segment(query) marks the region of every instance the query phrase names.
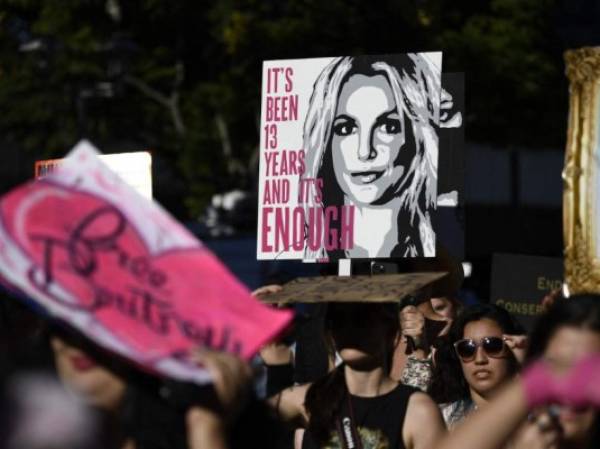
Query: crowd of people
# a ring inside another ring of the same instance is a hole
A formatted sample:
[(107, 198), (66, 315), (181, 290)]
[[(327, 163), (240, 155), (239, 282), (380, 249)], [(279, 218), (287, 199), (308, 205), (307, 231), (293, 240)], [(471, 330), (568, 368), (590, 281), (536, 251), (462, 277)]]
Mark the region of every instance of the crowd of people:
[[(600, 296), (584, 295), (546, 300), (544, 313), (531, 333), (526, 333), (513, 316), (499, 306), (488, 304), (462, 305), (454, 293), (440, 296), (423, 289), (411, 303), (331, 303), (302, 308), (289, 334), (264, 347), (254, 361), (248, 364), (234, 356), (199, 347), (193, 358), (212, 373), (213, 384), (202, 387), (157, 377), (105, 351), (63, 323), (40, 317), (12, 298), (2, 298), (2, 387), (0, 414), (0, 445), (8, 449), (95, 448), (136, 449), (314, 448), (415, 449), (587, 449), (600, 447)], [(254, 292), (258, 298), (279, 290), (280, 286), (267, 286)]]

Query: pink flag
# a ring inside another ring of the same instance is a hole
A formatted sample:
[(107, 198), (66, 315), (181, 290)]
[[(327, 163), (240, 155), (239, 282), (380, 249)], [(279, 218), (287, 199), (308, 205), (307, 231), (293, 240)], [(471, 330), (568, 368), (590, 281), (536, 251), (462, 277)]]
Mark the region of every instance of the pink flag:
[(291, 319), (289, 313), (272, 310), (252, 298), (247, 290), (218, 260), (207, 248), (156, 204), (140, 196), (102, 163), (91, 145), (84, 142), (76, 147), (60, 169), (42, 180), (29, 183), (15, 189), (0, 199), (0, 278), (43, 307), (49, 315), (62, 319), (99, 344), (153, 371), (178, 379), (205, 383), (209, 374), (186, 360), (185, 354), (195, 347), (206, 347), (230, 352), (248, 358), (283, 329)]

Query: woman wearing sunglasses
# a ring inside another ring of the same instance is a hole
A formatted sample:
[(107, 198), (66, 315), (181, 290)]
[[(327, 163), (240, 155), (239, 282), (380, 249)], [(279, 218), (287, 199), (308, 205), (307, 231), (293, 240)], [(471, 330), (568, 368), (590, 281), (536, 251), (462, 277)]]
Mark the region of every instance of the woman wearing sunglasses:
[(438, 445), (436, 449), (505, 449), (508, 441), (516, 434), (528, 433), (527, 441), (520, 444), (511, 443), (510, 449), (600, 449), (600, 314), (600, 295), (581, 295), (558, 301), (546, 314), (540, 317), (531, 335), (531, 344), (527, 356), (533, 363), (525, 370), (523, 375), (506, 385), (486, 407), (460, 426)]
[(452, 428), (466, 417), (469, 413), (485, 404), (505, 381), (512, 378), (519, 368), (520, 355), (518, 348), (523, 345), (522, 329), (506, 310), (494, 305), (486, 304), (479, 304), (465, 308), (451, 327), (447, 339), (436, 352), (433, 381), (429, 391), (432, 396), (441, 406), (443, 416), (448, 427)]

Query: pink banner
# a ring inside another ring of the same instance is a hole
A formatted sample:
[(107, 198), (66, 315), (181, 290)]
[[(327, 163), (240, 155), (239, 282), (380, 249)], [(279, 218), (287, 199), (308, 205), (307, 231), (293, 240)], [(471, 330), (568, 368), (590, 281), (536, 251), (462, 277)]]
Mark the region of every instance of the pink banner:
[(267, 308), (251, 297), (248, 291), (218, 260), (214, 255), (156, 204), (144, 199), (118, 178), (100, 162), (88, 144), (81, 144), (63, 167), (45, 179), (15, 189), (0, 200), (0, 273), (5, 281), (45, 308), (50, 315), (63, 319), (101, 345), (159, 373), (184, 380), (208, 381), (207, 373), (186, 361), (185, 353), (196, 347), (208, 347), (249, 357), (284, 328), (290, 320), (289, 314)]

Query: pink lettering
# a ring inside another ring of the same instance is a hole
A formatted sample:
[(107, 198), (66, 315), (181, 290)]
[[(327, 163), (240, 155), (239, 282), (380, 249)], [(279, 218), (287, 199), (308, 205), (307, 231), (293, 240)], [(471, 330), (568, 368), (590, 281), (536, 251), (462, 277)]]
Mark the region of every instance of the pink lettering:
[(263, 197), (263, 204), (288, 204), (290, 197), (290, 181), (287, 179), (270, 179), (265, 182), (265, 185)]
[(293, 77), (293, 68), (289, 67), (288, 66), (285, 70), (285, 81), (286, 79), (285, 87), (285, 91), (287, 92), (291, 92), (293, 88), (292, 75)]
[(342, 207), (342, 211), (340, 223), (340, 248), (345, 250), (346, 249), (352, 249), (353, 247), (354, 210), (354, 205), (346, 205)]
[(269, 93), (278, 91), (278, 82), (279, 74), (284, 70), (281, 68), (269, 68), (267, 71), (267, 92)]
[(273, 209), (272, 207), (263, 207), (262, 212), (262, 221), (261, 244), (261, 248), (263, 253), (272, 252), (273, 250), (272, 246), (269, 245), (268, 240), (269, 235), (271, 228), (268, 223), (269, 215), (272, 213)]
[(276, 122), (287, 121), (294, 121), (298, 119), (298, 95), (291, 95), (287, 96), (266, 96), (266, 122), (274, 121)]
[[(285, 207), (274, 208), (270, 207), (263, 207), (262, 216), (263, 220), (262, 224), (261, 247), (263, 252), (270, 252), (289, 251), (291, 247), (295, 251), (301, 251), (305, 246), (314, 252), (322, 248), (328, 251), (353, 248), (354, 206), (329, 206), (325, 209), (318, 207), (312, 207), (307, 211), (299, 205), (292, 209)], [(274, 225), (269, 227), (268, 220), (274, 214)]]
[(276, 93), (279, 91), (280, 83), (280, 78), (284, 85), (285, 92), (291, 92), (293, 88), (293, 68), (289, 67), (276, 67), (267, 69), (267, 93)]
[(309, 211), (309, 226), (308, 245), (309, 249), (313, 251), (317, 251), (321, 247), (322, 237), (322, 208), (311, 208)]
[(267, 96), (266, 99), (266, 121), (268, 122), (273, 121), (273, 97)]
[(305, 152), (303, 149), (298, 151), (298, 159), (299, 163), (298, 172), (299, 176), (304, 174), (306, 170), (305, 161)]
[[(276, 153), (272, 152), (265, 152), (266, 168), (266, 176), (271, 176), (273, 175), (271, 166), (272, 162), (275, 157)], [(277, 175), (276, 173), (275, 176)]]
[(323, 182), (321, 178), (303, 178), (299, 180), (298, 201), (300, 204), (307, 203), (310, 197), (312, 196), (315, 203), (320, 203), (322, 198), (321, 192), (322, 188)]
[(295, 251), (299, 251), (303, 249), (304, 245), (304, 211), (302, 207), (298, 206), (299, 207), (294, 208), (293, 215), (293, 248)]
[(269, 151), (264, 152), (265, 156), (266, 170), (266, 176), (276, 176), (299, 175), (304, 172), (304, 154), (302, 150), (299, 152), (288, 150), (282, 150), (278, 152)]
[(328, 251), (336, 250), (338, 246), (338, 234), (336, 229), (331, 227), (331, 222), (337, 220), (338, 214), (338, 208), (335, 206), (330, 206), (325, 209), (325, 228), (328, 232), (326, 230), (325, 243), (325, 249)]
[(321, 203), (322, 201), (323, 178), (317, 178), (315, 181), (315, 190), (314, 201), (317, 203)]
[(289, 248), (289, 208), (277, 208), (275, 211), (275, 251), (278, 252), (280, 251), (280, 242), (281, 240), (281, 245), (286, 252)]

